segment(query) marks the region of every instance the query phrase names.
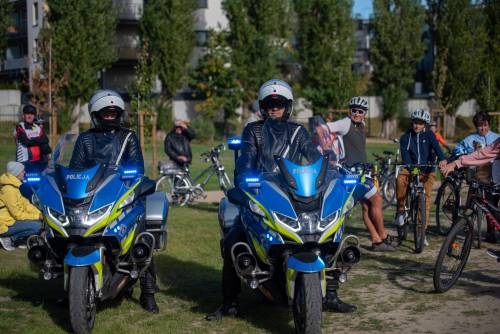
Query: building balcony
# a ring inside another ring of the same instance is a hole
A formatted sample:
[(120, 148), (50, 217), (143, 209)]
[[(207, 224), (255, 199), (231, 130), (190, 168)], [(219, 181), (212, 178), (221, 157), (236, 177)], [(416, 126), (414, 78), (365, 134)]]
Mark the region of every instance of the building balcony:
[(4, 60), (2, 65), (1, 68), (3, 71), (8, 71), (13, 70), (24, 69), (29, 67), (29, 64), (28, 57), (24, 57), (22, 58), (18, 58), (6, 60)]
[(120, 21), (137, 22), (142, 17), (143, 13), (143, 0), (115, 0), (114, 3), (118, 11), (118, 17)]

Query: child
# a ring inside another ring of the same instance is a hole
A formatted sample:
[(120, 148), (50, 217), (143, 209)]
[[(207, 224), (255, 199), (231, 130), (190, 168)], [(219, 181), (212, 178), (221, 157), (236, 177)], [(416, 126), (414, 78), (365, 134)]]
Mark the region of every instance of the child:
[[(412, 127), (403, 134), (400, 139), (400, 147), (402, 160), (404, 165), (421, 164), (434, 164), (433, 151), (438, 157), (440, 169), (446, 165), (446, 159), (433, 132), (426, 129), (426, 127), (430, 122), (430, 114), (427, 110), (421, 109), (417, 109), (411, 113)], [(404, 168), (398, 176), (396, 193), (397, 199), (397, 205), (396, 224), (400, 226), (404, 225), (405, 202), (409, 179), (410, 170)], [(436, 176), (434, 168), (430, 167), (424, 169), (421, 175), (421, 180), (424, 184), (426, 199), (426, 221), (429, 222), (431, 200), (430, 199), (433, 184)], [(423, 241), (427, 246), (427, 240)]]

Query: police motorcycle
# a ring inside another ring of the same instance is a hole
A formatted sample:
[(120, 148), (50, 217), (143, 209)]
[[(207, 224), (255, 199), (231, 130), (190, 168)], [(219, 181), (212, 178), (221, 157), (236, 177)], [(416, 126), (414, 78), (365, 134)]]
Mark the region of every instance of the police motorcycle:
[(59, 141), (53, 155), (52, 170), (44, 175), (31, 174), (27, 176), (27, 181), (33, 189), (33, 202), (42, 211), (45, 230), (40, 236), (33, 236), (28, 239), (28, 258), (39, 271), (43, 280), (50, 280), (62, 276), (64, 281), (64, 289), (67, 294), (71, 326), (76, 333), (88, 333), (92, 331), (96, 314), (97, 303), (129, 293), (142, 272), (149, 268), (154, 250), (163, 250), (166, 244), (168, 203), (164, 192), (155, 192), (155, 183), (144, 177), (134, 166), (124, 167), (116, 165), (97, 165), (87, 170), (71, 170), (63, 165), (71, 155), (76, 136), (68, 134)]
[[(285, 301), (292, 307), (295, 326), (297, 333), (319, 333), (321, 329), (322, 308), (326, 293), (327, 280), (343, 283), (347, 280), (347, 273), (360, 258), (359, 240), (353, 235), (344, 236), (344, 226), (346, 217), (353, 204), (353, 191), (359, 180), (359, 176), (342, 169), (336, 170), (328, 170), (328, 159), (322, 156), (318, 161), (306, 166), (298, 165), (284, 158), (277, 158), (278, 173), (265, 173), (245, 178), (238, 187), (228, 191), (228, 197), (222, 199), (219, 208), (219, 220), (221, 231), (221, 250), (223, 246), (223, 239), (235, 222), (240, 219), (245, 231), (246, 241), (234, 244), (230, 253), (237, 274), (242, 281), (252, 289), (257, 290), (271, 301)], [(240, 138), (230, 138), (227, 145), (237, 153), (241, 142)]]

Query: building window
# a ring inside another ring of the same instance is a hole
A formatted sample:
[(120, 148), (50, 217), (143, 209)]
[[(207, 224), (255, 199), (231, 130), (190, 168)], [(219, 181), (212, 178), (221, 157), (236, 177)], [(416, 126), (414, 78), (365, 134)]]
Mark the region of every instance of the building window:
[(33, 42), (33, 51), (32, 58), (33, 62), (38, 62), (38, 39), (34, 39)]
[(195, 31), (196, 37), (196, 46), (202, 47), (207, 45), (208, 39), (208, 31), (204, 30), (202, 31)]
[(37, 27), (39, 19), (38, 6), (38, 2), (33, 2), (32, 9), (32, 25)]
[(208, 0), (197, 0), (197, 8), (200, 9), (204, 9), (208, 8)]

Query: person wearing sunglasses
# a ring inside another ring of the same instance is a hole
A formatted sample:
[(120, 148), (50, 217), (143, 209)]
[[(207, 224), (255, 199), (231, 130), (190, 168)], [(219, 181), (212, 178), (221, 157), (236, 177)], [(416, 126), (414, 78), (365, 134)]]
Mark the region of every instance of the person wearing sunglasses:
[[(366, 133), (364, 120), (368, 111), (368, 101), (365, 97), (355, 96), (349, 102), (349, 112), (348, 116), (340, 120), (327, 123), (329, 131), (337, 135), (343, 149), (343, 157), (340, 161), (341, 164), (348, 167), (361, 163), (366, 163)], [(363, 184), (359, 184), (355, 190), (354, 199), (362, 204), (363, 212), (363, 220), (369, 232), (372, 243), (371, 250), (383, 252), (395, 250), (393, 237), (387, 234), (385, 229), (382, 208), (383, 200), (374, 183), (370, 178), (366, 178), (366, 180)]]
[[(317, 161), (321, 155), (312, 142), (308, 132), (302, 125), (289, 120), (293, 110), (293, 95), (291, 87), (282, 80), (273, 79), (266, 82), (260, 87), (258, 95), (259, 106), (263, 119), (248, 124), (243, 131), (240, 155), (236, 163), (236, 185), (248, 175), (255, 175), (255, 172), (274, 172), (279, 170), (275, 160), (275, 156), (283, 157), (297, 164), (301, 164), (303, 158), (311, 163)], [(206, 320), (218, 320), (226, 316), (237, 316), (239, 312), (237, 298), (241, 290), (241, 284), (232, 262), (230, 250), (235, 243), (245, 240), (245, 232), (241, 222), (237, 220), (231, 228), (223, 241), (222, 295), (223, 303), (216, 311), (207, 315)], [(327, 309), (343, 313), (352, 312), (356, 310), (355, 306), (343, 302), (337, 295), (336, 288), (327, 283), (327, 296), (325, 305)]]

